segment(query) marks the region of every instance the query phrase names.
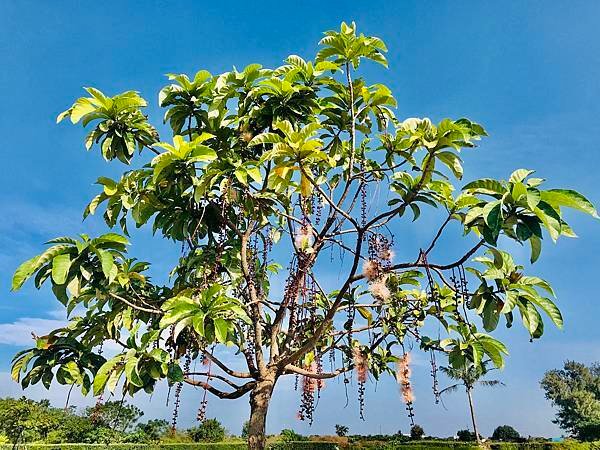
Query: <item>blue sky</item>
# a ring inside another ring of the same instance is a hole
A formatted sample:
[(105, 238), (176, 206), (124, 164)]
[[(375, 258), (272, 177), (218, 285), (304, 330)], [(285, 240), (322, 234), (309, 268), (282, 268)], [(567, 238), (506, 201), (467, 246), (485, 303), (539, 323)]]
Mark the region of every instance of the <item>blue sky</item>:
[[(356, 21), (360, 31), (382, 37), (389, 46), (390, 71), (371, 66), (364, 71), (370, 83), (383, 82), (392, 88), (399, 103), (397, 117), (468, 117), (485, 125), (490, 135), (477, 150), (465, 153), (465, 180), (486, 176), (506, 178), (514, 168), (532, 168), (553, 187), (570, 187), (585, 193), (595, 204), (600, 204), (598, 137), (600, 133), (600, 38), (597, 25), (600, 3), (544, 1), (472, 2), (429, 1), (314, 2), (133, 2), (38, 2), (0, 2), (0, 129), (2, 158), (0, 192), (0, 396), (20, 394), (19, 387), (8, 380), (10, 356), (28, 344), (31, 330), (43, 332), (65, 320), (58, 304), (47, 291), (37, 292), (29, 285), (17, 294), (9, 293), (11, 272), (21, 261), (40, 251), (43, 242), (58, 235), (104, 230), (97, 219), (81, 223), (81, 211), (98, 189), (92, 184), (99, 175), (116, 176), (124, 167), (105, 163), (96, 152), (85, 153), (82, 128), (55, 124), (55, 116), (82, 94), (82, 86), (96, 86), (109, 95), (134, 88), (151, 102), (148, 110), (155, 124), (162, 120), (155, 100), (168, 72), (193, 73), (202, 68), (216, 73), (255, 62), (274, 67), (292, 52), (311, 59), (322, 31), (338, 27), (341, 20)], [(553, 283), (566, 321), (564, 332), (548, 327), (543, 339), (531, 345), (520, 327), (498, 332), (508, 342), (511, 353), (505, 371), (497, 374), (508, 387), (475, 393), (482, 433), (490, 435), (494, 427), (507, 422), (526, 435), (560, 435), (560, 431), (551, 423), (553, 412), (537, 385), (545, 370), (561, 365), (567, 357), (587, 362), (600, 360), (600, 335), (597, 324), (600, 308), (594, 287), (600, 262), (600, 222), (574, 214), (568, 218), (580, 238), (547, 245), (532, 271)], [(388, 380), (367, 388), (366, 422), (359, 421), (354, 388), (347, 408), (342, 384), (332, 380), (324, 390), (312, 430), (295, 419), (299, 397), (290, 381), (278, 387), (269, 418), (270, 433), (285, 427), (308, 433), (332, 433), (334, 423), (348, 424), (353, 433), (394, 432), (410, 428), (394, 381)], [(469, 424), (466, 402), (460, 392), (446, 399), (447, 410), (433, 402), (426, 356), (415, 358), (416, 420), (432, 435), (450, 435)], [(134, 253), (153, 262), (157, 272), (170, 270), (176, 252), (169, 243), (153, 241), (149, 232), (135, 233)], [(233, 402), (210, 400), (209, 415), (219, 417), (233, 433), (238, 433), (248, 410), (246, 398)], [(428, 214), (419, 228), (402, 227), (397, 235), (399, 252), (428, 241), (437, 218)], [(150, 417), (169, 417), (164, 388), (152, 397), (137, 399)], [(185, 390), (180, 425), (191, 426), (200, 398), (199, 391)], [(36, 398), (47, 397), (62, 405), (64, 390), (35, 388), (25, 393)], [(456, 254), (457, 245), (447, 241), (435, 256), (444, 262)], [(515, 248), (517, 258), (526, 263), (527, 253)], [(93, 400), (75, 399), (81, 405)]]

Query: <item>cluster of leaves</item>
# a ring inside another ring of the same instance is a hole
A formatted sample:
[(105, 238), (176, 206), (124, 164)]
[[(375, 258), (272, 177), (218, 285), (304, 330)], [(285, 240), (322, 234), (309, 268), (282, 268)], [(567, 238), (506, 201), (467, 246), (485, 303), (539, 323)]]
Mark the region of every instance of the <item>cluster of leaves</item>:
[(129, 163), (137, 148), (140, 152), (144, 147), (154, 144), (158, 138), (158, 132), (148, 122), (141, 109), (147, 106), (147, 102), (136, 92), (130, 91), (111, 97), (106, 97), (99, 89), (85, 88), (91, 97), (81, 97), (68, 109), (58, 116), (57, 123), (68, 117), (74, 125), (80, 121), (85, 126), (93, 122), (96, 124), (94, 130), (88, 134), (85, 140), (85, 145), (88, 150), (95, 144), (100, 145), (103, 157), (107, 160), (117, 159), (125, 163)]
[(469, 204), (465, 213), (461, 217), (465, 226), (481, 235), (487, 243), (495, 246), (500, 233), (520, 243), (529, 242), (531, 249), (531, 263), (535, 262), (539, 257), (541, 249), (542, 229), (545, 229), (554, 242), (560, 236), (575, 237), (574, 233), (563, 217), (563, 208), (570, 208), (584, 212), (598, 218), (598, 214), (590, 201), (576, 191), (564, 189), (541, 190), (540, 186), (545, 180), (531, 177), (533, 170), (519, 169), (512, 173), (508, 181), (501, 181), (490, 179), (480, 179), (467, 184), (463, 189), (466, 194), (461, 200)]

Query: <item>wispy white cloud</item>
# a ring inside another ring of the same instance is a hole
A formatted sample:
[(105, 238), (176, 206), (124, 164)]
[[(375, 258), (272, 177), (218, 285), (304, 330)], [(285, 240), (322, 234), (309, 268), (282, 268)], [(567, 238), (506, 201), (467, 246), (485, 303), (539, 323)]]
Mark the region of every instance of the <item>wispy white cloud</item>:
[(39, 335), (43, 335), (48, 333), (52, 330), (64, 326), (66, 321), (62, 320), (43, 318), (22, 317), (11, 323), (0, 323), (0, 344), (5, 344), (19, 346), (28, 346), (32, 344), (32, 333)]

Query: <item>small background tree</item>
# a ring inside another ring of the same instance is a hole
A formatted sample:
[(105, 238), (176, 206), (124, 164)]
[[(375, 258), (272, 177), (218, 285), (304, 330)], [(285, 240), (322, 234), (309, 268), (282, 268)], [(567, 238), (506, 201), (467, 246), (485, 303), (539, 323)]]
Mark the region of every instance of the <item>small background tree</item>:
[(337, 436), (343, 437), (347, 436), (347, 435), (349, 431), (349, 427), (344, 425), (336, 424), (335, 427), (335, 431)]
[(476, 440), (476, 436), (474, 432), (466, 429), (462, 429), (464, 430), (460, 430), (457, 432), (457, 436), (458, 440), (463, 442), (474, 441)]
[(564, 429), (583, 440), (593, 440), (600, 439), (600, 364), (594, 364), (590, 366), (573, 361), (566, 361), (563, 369), (546, 371), (541, 383), (545, 395), (558, 410), (554, 422)]
[(162, 436), (166, 434), (169, 430), (169, 424), (167, 420), (161, 419), (152, 419), (145, 423), (141, 423), (136, 425), (136, 430), (144, 434), (150, 441), (154, 442), (159, 441)]
[(483, 361), (479, 364), (475, 364), (470, 362), (466, 362), (457, 367), (442, 367), (441, 370), (448, 378), (459, 382), (451, 385), (443, 389), (439, 392), (440, 396), (455, 391), (460, 387), (464, 387), (467, 395), (469, 410), (473, 426), (474, 435), (477, 442), (481, 442), (481, 436), (478, 431), (472, 391), (477, 385), (481, 386), (494, 387), (504, 385), (498, 380), (483, 380), (482, 378), (486, 376), (490, 369), (490, 361)]
[(94, 425), (116, 430), (121, 432), (125, 432), (135, 425), (138, 420), (144, 415), (143, 411), (134, 405), (128, 404), (122, 401), (107, 401), (105, 402), (99, 402), (95, 405), (86, 409), (86, 414), (94, 424)]
[(517, 442), (521, 440), (521, 435), (511, 426), (507, 425), (503, 425), (496, 428), (491, 436), (492, 440), (498, 441), (513, 442)]
[(204, 420), (200, 425), (189, 429), (188, 432), (194, 442), (220, 442), (225, 439), (226, 431), (222, 424), (217, 419), (213, 418)]
[(249, 434), (249, 421), (244, 421), (241, 432), (241, 434), (240, 436), (245, 439), (247, 439)]
[(413, 440), (419, 440), (423, 438), (424, 434), (424, 430), (420, 425), (416, 424), (411, 427), (410, 432), (410, 438)]

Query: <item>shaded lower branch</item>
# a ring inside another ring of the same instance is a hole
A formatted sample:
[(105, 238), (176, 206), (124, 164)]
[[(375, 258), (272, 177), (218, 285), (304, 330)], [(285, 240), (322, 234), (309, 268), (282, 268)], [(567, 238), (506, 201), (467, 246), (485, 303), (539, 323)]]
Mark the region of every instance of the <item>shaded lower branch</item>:
[(188, 384), (206, 389), (207, 391), (221, 399), (236, 399), (241, 397), (252, 390), (256, 385), (256, 381), (251, 381), (239, 387), (233, 391), (229, 392), (225, 392), (218, 389), (204, 381), (198, 381), (188, 377), (184, 377), (184, 381)]

